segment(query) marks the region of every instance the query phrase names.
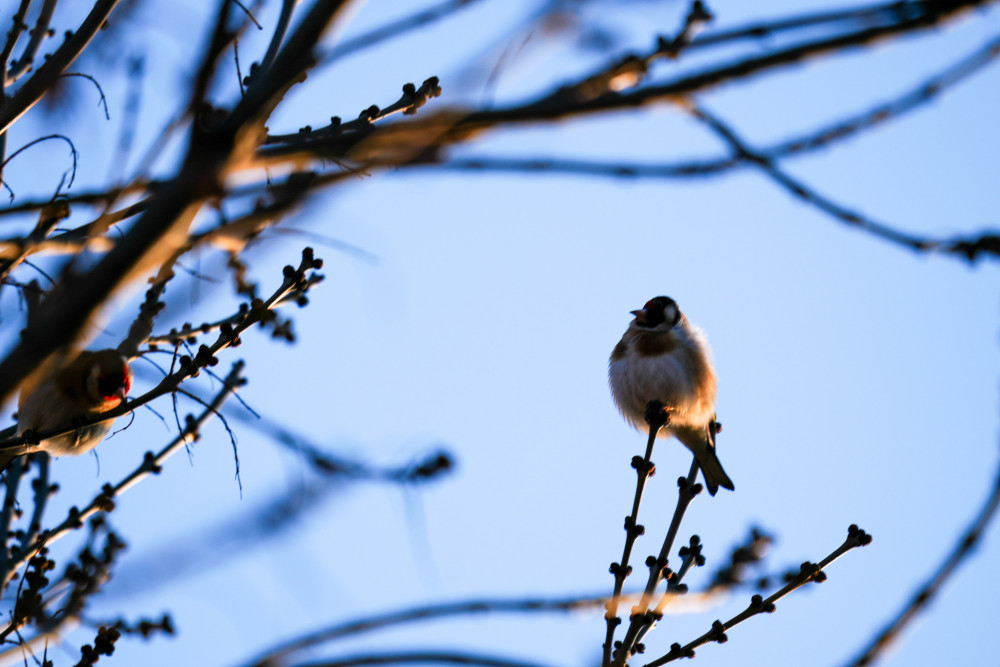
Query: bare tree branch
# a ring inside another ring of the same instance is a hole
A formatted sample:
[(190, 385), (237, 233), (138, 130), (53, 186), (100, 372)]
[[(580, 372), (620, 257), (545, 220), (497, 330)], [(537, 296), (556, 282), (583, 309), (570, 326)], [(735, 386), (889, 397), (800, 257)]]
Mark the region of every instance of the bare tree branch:
[(928, 605), (960, 567), (971, 555), (981, 540), (984, 532), (996, 515), (1000, 502), (1000, 468), (993, 486), (985, 502), (945, 559), (909, 602), (904, 605), (897, 614), (848, 665), (852, 667), (861, 667), (873, 664), (883, 657), (907, 626), (926, 609)]
[(758, 595), (754, 595), (747, 609), (725, 622), (715, 621), (711, 630), (683, 646), (677, 643), (673, 644), (669, 653), (644, 665), (644, 667), (656, 667), (681, 658), (694, 658), (694, 649), (711, 642), (723, 643), (727, 641), (726, 631), (746, 620), (760, 613), (772, 613), (776, 610), (774, 603), (796, 589), (812, 581), (821, 582), (827, 578), (824, 569), (840, 557), (852, 549), (869, 544), (873, 538), (853, 524), (848, 530), (848, 536), (844, 543), (817, 564), (808, 562), (803, 563), (797, 576), (782, 588), (765, 599)]

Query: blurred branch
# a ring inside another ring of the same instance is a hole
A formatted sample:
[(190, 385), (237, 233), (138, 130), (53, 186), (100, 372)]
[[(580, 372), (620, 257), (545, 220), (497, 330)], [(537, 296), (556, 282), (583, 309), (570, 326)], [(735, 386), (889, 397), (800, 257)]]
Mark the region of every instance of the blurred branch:
[(546, 667), (545, 663), (531, 662), (470, 653), (464, 653), (453, 651), (402, 651), (400, 652), (374, 653), (297, 664), (296, 667), (351, 667), (360, 665), (407, 664), (411, 663), (428, 664), (478, 665), (482, 667)]
[(924, 611), (929, 603), (941, 590), (946, 582), (972, 553), (981, 540), (984, 532), (994, 518), (1000, 505), (1000, 470), (998, 470), (991, 492), (974, 519), (954, 546), (949, 554), (929, 579), (919, 588), (917, 593), (898, 613), (881, 632), (876, 635), (858, 657), (847, 664), (851, 667), (861, 667), (872, 664), (884, 656), (890, 647), (903, 631), (918, 615)]
[[(376, 147), (416, 141), (417, 136), (423, 136), (425, 150), (415, 152), (413, 161), (440, 161), (438, 151), (449, 145), (467, 142), (484, 131), (525, 123), (550, 122), (589, 114), (628, 109), (666, 101), (674, 101), (693, 94), (707, 91), (719, 85), (799, 63), (809, 59), (872, 44), (903, 34), (911, 34), (940, 25), (977, 6), (988, 4), (989, 0), (895, 2), (895, 11), (885, 17), (884, 23), (776, 50), (758, 57), (743, 58), (660, 84), (640, 87), (626, 92), (617, 92), (610, 88), (598, 92), (591, 84), (602, 79), (610, 85), (625, 72), (620, 71), (627, 61), (642, 71), (641, 65), (657, 54), (666, 57), (669, 48), (661, 40), (650, 55), (626, 58), (532, 102), (502, 108), (469, 112), (445, 110), (416, 121), (383, 125), (370, 133)], [(363, 139), (370, 143), (368, 136), (350, 136), (329, 137), (324, 143), (322, 155), (329, 157), (347, 157)], [(363, 153), (372, 164), (393, 163), (370, 148)], [(605, 75), (613, 69), (617, 75), (609, 78)]]
[(69, 215), (69, 208), (57, 202), (43, 209), (34, 230), (22, 239), (18, 239), (16, 248), (13, 253), (6, 253), (0, 254), (0, 281), (6, 279), (12, 271), (40, 246), (54, 227)]
[[(808, 153), (831, 146), (862, 132), (900, 118), (936, 99), (949, 89), (995, 61), (1000, 52), (1000, 37), (995, 37), (969, 55), (894, 98), (879, 103), (871, 108), (811, 131), (758, 150), (759, 154), (771, 160)], [(441, 162), (415, 166), (443, 170), (468, 171), (545, 172), (630, 178), (678, 178), (711, 176), (748, 163), (736, 155), (724, 158), (666, 163), (635, 163), (564, 159), (545, 157), (501, 157), (478, 155), (461, 158), (448, 158)]]
[(320, 508), (332, 494), (345, 491), (349, 488), (344, 480), (385, 482), (410, 485), (440, 479), (450, 467), (438, 465), (441, 454), (436, 452), (393, 467), (377, 467), (361, 462), (352, 462), (353, 466), (325, 467), (316, 461), (343, 460), (330, 455), (310, 460), (311, 469), (321, 475), (291, 488), (283, 489), (262, 502), (215, 524), (170, 540), (146, 556), (132, 559), (116, 572), (114, 592), (126, 595), (136, 590), (144, 596), (157, 587), (167, 586), (190, 574), (203, 574), (206, 570), (222, 566), (232, 559), (245, 555), (250, 550), (291, 530), (299, 529), (308, 514)]
[(280, 13), (270, 42), (266, 52), (259, 65), (260, 71), (265, 71), (271, 67), (287, 31), (295, 4), (295, 0), (282, 0)]
[(32, 0), (20, 0), (19, 6), (12, 18), (12, 23), (5, 40), (4, 45), (0, 51), (0, 82), (4, 98), (0, 98), (0, 105), (5, 100), (6, 88), (10, 81), (8, 77), (9, 61), (11, 55), (22, 33), (28, 28), (25, 22), (26, 16)]
[(15, 121), (39, 101), (64, 71), (83, 51), (117, 5), (120, 0), (95, 0), (89, 14), (75, 31), (69, 32), (63, 44), (50, 55), (0, 108), (0, 133), (5, 133)]
[(149, 207), (101, 260), (80, 279), (67, 280), (44, 302), (34, 325), (29, 324), (20, 342), (0, 363), (0, 402), (6, 400), (27, 377), (63, 347), (78, 342), (86, 324), (109, 298), (131, 280), (160, 265), (183, 245), (187, 231), (202, 206), (221, 192), (225, 175), (252, 152), (260, 139), (264, 121), (289, 87), (303, 78), (304, 73), (314, 62), (312, 51), (328, 25), (344, 6), (344, 0), (315, 0), (277, 57), (274, 64), (229, 113), (205, 115), (203, 124), (196, 123), (183, 164), (169, 184), (154, 194)]
[(30, 38), (19, 59), (11, 63), (6, 75), (8, 81), (15, 81), (30, 69), (42, 42), (48, 34), (50, 22), (58, 0), (44, 0), (36, 20), (35, 26), (29, 31)]
[(330, 49), (321, 56), (321, 64), (325, 65), (356, 52), (373, 46), (430, 24), (436, 21), (447, 17), (481, 0), (446, 0), (437, 5), (421, 10), (356, 37), (345, 40)]
[(421, 622), (445, 617), (478, 615), (492, 613), (566, 612), (601, 608), (608, 601), (606, 597), (583, 596), (566, 598), (494, 599), (472, 600), (423, 606), (368, 617), (338, 624), (309, 633), (283, 643), (266, 651), (246, 664), (253, 667), (271, 667), (282, 664), (293, 653), (327, 642), (363, 633), (414, 622)]
[(757, 166), (792, 195), (812, 205), (838, 220), (880, 238), (919, 252), (935, 252), (960, 256), (972, 262), (982, 254), (994, 255), (1000, 259), (1000, 232), (988, 232), (977, 238), (945, 240), (923, 238), (886, 225), (845, 207), (822, 195), (780, 169), (771, 159), (752, 149), (727, 125), (702, 107), (693, 104), (685, 106), (692, 115), (702, 121), (727, 143), (740, 159), (745, 159)]
[(918, 3), (894, 1), (856, 8), (802, 14), (772, 21), (764, 21), (731, 29), (714, 31), (699, 36), (692, 40), (686, 50), (693, 50), (733, 42), (748, 40), (757, 41), (784, 33), (801, 29), (813, 30), (819, 27), (828, 27), (840, 24), (848, 24), (857, 27), (867, 27), (878, 20), (892, 21), (906, 15), (910, 7)]
[(695, 649), (710, 642), (724, 643), (729, 639), (724, 632), (759, 613), (771, 613), (775, 611), (775, 602), (800, 587), (812, 581), (819, 583), (826, 579), (825, 568), (850, 550), (869, 544), (873, 538), (853, 524), (848, 530), (848, 536), (843, 544), (818, 563), (804, 562), (797, 577), (766, 599), (759, 595), (754, 595), (747, 609), (725, 622), (715, 621), (711, 630), (682, 647), (679, 643), (672, 644), (670, 652), (659, 658), (648, 663), (643, 667), (656, 667), (681, 658), (693, 658)]

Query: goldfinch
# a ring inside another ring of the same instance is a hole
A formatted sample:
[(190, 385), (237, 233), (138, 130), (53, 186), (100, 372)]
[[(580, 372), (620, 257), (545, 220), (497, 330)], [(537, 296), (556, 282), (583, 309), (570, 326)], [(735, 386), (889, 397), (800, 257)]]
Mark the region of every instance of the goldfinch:
[[(73, 426), (76, 421), (106, 412), (121, 405), (125, 400), (131, 385), (132, 375), (127, 358), (113, 348), (96, 351), (83, 351), (70, 363), (20, 394), (16, 435), (22, 435), (28, 431), (39, 432), (59, 427)], [(17, 456), (44, 451), (54, 456), (83, 454), (93, 449), (104, 439), (111, 427), (113, 420), (81, 427), (71, 432), (11, 450), (0, 450), (0, 472)]]
[(609, 363), (609, 384), (614, 401), (622, 415), (633, 427), (648, 434), (649, 428), (645, 418), (646, 405), (651, 401), (660, 401), (664, 406), (670, 423), (659, 432), (658, 437), (674, 436), (693, 453), (702, 470), (709, 493), (714, 496), (720, 486), (733, 491), (734, 485), (724, 470), (715, 452), (715, 425), (716, 375), (712, 364), (710, 350), (702, 332), (688, 321), (672, 298), (658, 296), (646, 303), (642, 310), (630, 311), (634, 317), (623, 336), (613, 350)]

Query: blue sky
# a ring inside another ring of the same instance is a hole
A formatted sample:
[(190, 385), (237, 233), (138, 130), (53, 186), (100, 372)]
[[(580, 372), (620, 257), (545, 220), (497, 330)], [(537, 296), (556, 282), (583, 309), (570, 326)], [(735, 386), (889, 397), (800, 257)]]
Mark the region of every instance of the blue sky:
[[(607, 358), (634, 310), (656, 294), (669, 294), (709, 336), (719, 376), (720, 456), (737, 490), (695, 498), (680, 535), (700, 534), (710, 563), (688, 580), (696, 588), (753, 524), (776, 534), (771, 563), (775, 569), (825, 557), (857, 522), (876, 539), (830, 567), (829, 581), (784, 598), (774, 615), (753, 619), (729, 632), (730, 643), (701, 648), (698, 659), (717, 664), (843, 664), (897, 609), (946, 554), (991, 488), (998, 463), (997, 265), (915, 254), (835, 223), (747, 168), (705, 181), (621, 180), (548, 174), (483, 174), (422, 170), (362, 178), (321, 196), (288, 224), (360, 247), (373, 261), (297, 236), (280, 237), (250, 256), (266, 290), (304, 243), (315, 243), (328, 279), (295, 316), (299, 342), (290, 347), (251, 333), (237, 352), (250, 363), (246, 402), (334, 450), (389, 465), (444, 445), (458, 460), (456, 473), (416, 493), (377, 484), (342, 484), (303, 519), (266, 544), (227, 550), (219, 525), (310, 479), (305, 465), (244, 425), (237, 426), (243, 491), (233, 479), (232, 451), (222, 426), (214, 423), (188, 459), (181, 455), (122, 499), (112, 519), (131, 545), (120, 574), (92, 610), (93, 617), (173, 613), (177, 638), (121, 642), (115, 659), (126, 665), (235, 664), (283, 638), (353, 616), (435, 601), (491, 596), (555, 596), (611, 592), (608, 563), (619, 558), (635, 478), (628, 462), (645, 444), (617, 415), (605, 386)], [(995, 226), (998, 203), (1000, 72), (992, 66), (907, 117), (821, 152), (787, 161), (787, 170), (843, 204), (922, 235), (947, 236)], [(724, 87), (699, 99), (757, 145), (768, 145), (898, 95), (994, 36), (1000, 26), (994, 9), (935, 33), (881, 45)], [(393, 100), (403, 82), (439, 75), (446, 94), (431, 105), (478, 99), (473, 85), (449, 87), (454, 78), (530, 11), (531, 3), (485, 3), (442, 25), (316, 73), (270, 127), (284, 131)], [(493, 135), (464, 153), (666, 161), (725, 154), (727, 147), (685, 114), (667, 107)], [(555, 665), (598, 664), (604, 620), (593, 615), (477, 619), (407, 628), (329, 650), (330, 655), (387, 647), (435, 646), (502, 652)], [(885, 664), (996, 664), (989, 637), (999, 612), (996, 527)], [(90, 456), (55, 463), (63, 488), (56, 506), (81, 505), (100, 484), (120, 477), (170, 434), (155, 416), (142, 412), (131, 429), (101, 446), (99, 478)], [(601, 61), (557, 40), (540, 46), (500, 76), (496, 99), (512, 101)], [(661, 442), (640, 521), (648, 527), (634, 563), (658, 549), (689, 454), (674, 442)], [(189, 54), (176, 33), (178, 18), (166, 13), (154, 35), (141, 131), (147, 141), (167, 112), (159, 107)], [(702, 613), (669, 616), (646, 640), (652, 658), (744, 608), (749, 592)], [(679, 25), (680, 3), (636, 3), (618, 23), (637, 48)], [(94, 109), (64, 122), (97, 182), (107, 166), (100, 144), (116, 134)], [(136, 588), (155, 554), (178, 546), (200, 552), (206, 568), (144, 591)], [(229, 287), (208, 285), (164, 315), (200, 322), (233, 310)], [(808, 8), (802, 3), (711, 2), (719, 27)], [(405, 12), (404, 3), (368, 3), (348, 30), (359, 31)], [(111, 316), (103, 342), (117, 342), (128, 320)], [(653, 71), (664, 80), (697, 60)], [(219, 262), (205, 255), (203, 270), (219, 272)], [(44, 121), (27, 118), (21, 139)]]

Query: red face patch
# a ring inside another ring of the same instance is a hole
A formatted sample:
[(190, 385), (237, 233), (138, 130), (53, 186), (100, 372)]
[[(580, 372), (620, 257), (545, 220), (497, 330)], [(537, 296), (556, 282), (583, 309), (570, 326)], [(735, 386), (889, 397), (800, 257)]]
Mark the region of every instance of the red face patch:
[(131, 376), (127, 367), (123, 367), (120, 372), (110, 374), (99, 377), (97, 381), (97, 385), (99, 393), (104, 400), (115, 400), (120, 398), (117, 394), (123, 389), (126, 396), (131, 386)]

